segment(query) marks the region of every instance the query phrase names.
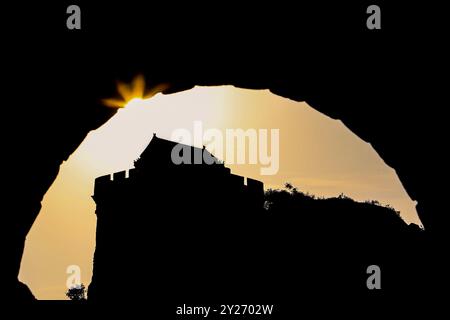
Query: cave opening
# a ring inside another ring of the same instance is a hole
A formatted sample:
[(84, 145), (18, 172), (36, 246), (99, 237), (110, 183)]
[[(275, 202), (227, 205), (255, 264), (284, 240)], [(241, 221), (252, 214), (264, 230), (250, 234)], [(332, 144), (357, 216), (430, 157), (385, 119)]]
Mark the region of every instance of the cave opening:
[[(375, 200), (399, 210), (404, 221), (420, 224), (415, 208), (415, 202), (408, 197), (394, 170), (386, 165), (370, 145), (356, 136), (339, 121), (331, 119), (302, 102), (297, 102), (277, 96), (266, 90), (254, 90), (240, 89), (230, 86), (217, 87), (196, 87), (190, 90), (170, 95), (157, 95), (148, 100), (137, 99), (133, 100), (100, 128), (89, 133), (79, 147), (61, 167), (59, 175), (45, 195), (40, 213), (28, 235), (20, 273), (20, 280), (27, 284), (38, 299), (64, 299), (67, 266), (80, 265), (82, 282), (87, 286), (92, 276), (92, 258), (95, 247), (95, 204), (92, 199), (94, 181), (96, 177), (131, 168), (134, 161), (144, 149), (155, 132), (162, 138), (171, 139), (175, 130), (194, 131), (196, 122), (200, 121), (205, 128), (222, 132), (228, 129), (279, 130), (279, 170), (270, 175), (261, 175), (261, 162), (229, 164), (232, 172), (264, 181), (265, 189), (280, 188), (288, 182), (301, 190), (324, 198), (344, 194), (358, 201)], [(199, 146), (206, 141), (191, 141)]]

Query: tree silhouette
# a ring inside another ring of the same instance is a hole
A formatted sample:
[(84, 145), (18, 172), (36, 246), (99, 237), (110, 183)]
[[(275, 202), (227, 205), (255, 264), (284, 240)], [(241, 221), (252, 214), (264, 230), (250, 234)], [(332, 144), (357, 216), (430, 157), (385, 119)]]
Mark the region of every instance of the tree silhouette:
[(85, 286), (82, 284), (70, 288), (66, 293), (66, 296), (69, 297), (70, 300), (77, 301), (82, 301), (86, 300), (86, 297)]

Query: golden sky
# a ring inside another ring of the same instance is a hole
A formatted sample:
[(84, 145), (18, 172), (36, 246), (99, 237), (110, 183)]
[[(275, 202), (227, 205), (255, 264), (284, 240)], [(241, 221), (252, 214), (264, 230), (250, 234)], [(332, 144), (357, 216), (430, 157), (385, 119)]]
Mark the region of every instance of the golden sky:
[(160, 137), (170, 139), (173, 131), (180, 128), (193, 130), (194, 121), (202, 121), (204, 130), (209, 128), (226, 129), (279, 129), (280, 141), (280, 165), (277, 175), (260, 175), (260, 165), (229, 165), (233, 173), (258, 179), (264, 182), (266, 188), (282, 187), (285, 182), (290, 182), (302, 190), (321, 196), (336, 196), (343, 193), (357, 200), (377, 200), (384, 204), (389, 204), (401, 212), (402, 217), (408, 222), (420, 223), (415, 210), (415, 204), (405, 192), (394, 170), (387, 166), (368, 143), (363, 142), (339, 121), (333, 120), (314, 110), (305, 103), (296, 102), (276, 96), (265, 90), (247, 90), (225, 86), (221, 87), (197, 87), (188, 91), (166, 96), (159, 94), (148, 100), (134, 101), (122, 109), (102, 127), (90, 133), (79, 147), (61, 167), (59, 175), (45, 196), (40, 214), (28, 236), (19, 278), (28, 285), (38, 299), (65, 299), (67, 269), (69, 265), (80, 265), (82, 282), (88, 287), (92, 274), (92, 259), (95, 247), (95, 231), (96, 225), (95, 204), (91, 197), (93, 193), (94, 179), (99, 176), (131, 168), (134, 161), (146, 147), (154, 132)]

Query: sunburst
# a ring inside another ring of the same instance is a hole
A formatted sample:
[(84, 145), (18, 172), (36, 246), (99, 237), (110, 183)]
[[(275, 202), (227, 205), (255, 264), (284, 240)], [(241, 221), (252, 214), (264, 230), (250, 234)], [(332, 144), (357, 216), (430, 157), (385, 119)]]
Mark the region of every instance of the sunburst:
[(102, 103), (106, 106), (114, 108), (122, 108), (126, 106), (131, 99), (142, 99), (142, 100), (150, 98), (156, 94), (163, 91), (168, 88), (168, 84), (159, 84), (150, 88), (150, 90), (146, 89), (145, 79), (143, 75), (137, 75), (130, 84), (118, 81), (117, 86), (117, 91), (120, 97), (118, 98), (110, 98), (102, 99)]

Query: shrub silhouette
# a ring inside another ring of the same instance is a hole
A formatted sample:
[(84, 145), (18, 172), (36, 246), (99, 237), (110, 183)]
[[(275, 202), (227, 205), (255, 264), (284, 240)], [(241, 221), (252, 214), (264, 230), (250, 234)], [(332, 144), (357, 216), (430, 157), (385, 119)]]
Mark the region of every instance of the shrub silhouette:
[(82, 283), (81, 285), (78, 285), (71, 288), (66, 292), (66, 296), (71, 300), (76, 301), (82, 301), (86, 300), (86, 292), (85, 287)]

